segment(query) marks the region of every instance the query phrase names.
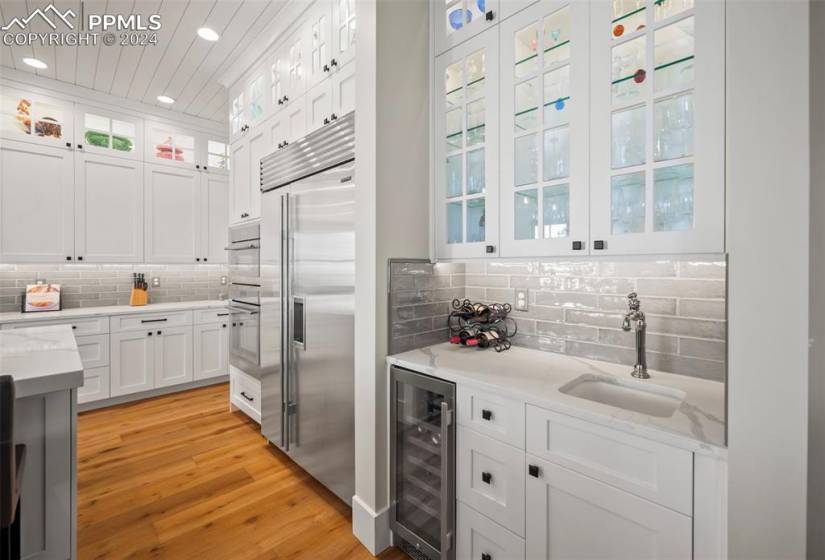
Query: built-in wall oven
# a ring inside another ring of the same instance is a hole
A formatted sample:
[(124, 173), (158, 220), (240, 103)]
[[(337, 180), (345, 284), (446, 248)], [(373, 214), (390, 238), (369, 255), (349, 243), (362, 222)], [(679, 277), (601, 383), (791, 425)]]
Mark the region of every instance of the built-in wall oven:
[(231, 314), (230, 351), (230, 364), (248, 374), (256, 377), (260, 375), (261, 366), (260, 349), (261, 330), (260, 325), (261, 289), (260, 270), (260, 223), (235, 225), (229, 229), (230, 244), (227, 248), (230, 280), (229, 289), (229, 310)]

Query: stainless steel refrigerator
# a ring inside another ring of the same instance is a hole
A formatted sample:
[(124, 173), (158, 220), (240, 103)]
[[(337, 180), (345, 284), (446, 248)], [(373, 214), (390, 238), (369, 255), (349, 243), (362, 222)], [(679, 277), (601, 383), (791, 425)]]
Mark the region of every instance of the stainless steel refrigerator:
[(261, 325), (262, 433), (274, 444), (349, 505), (354, 493), (354, 322), (355, 244), (354, 221), (355, 188), (354, 165), (354, 114), (350, 113), (304, 138), (261, 159), (262, 216), (260, 249), (261, 299)]

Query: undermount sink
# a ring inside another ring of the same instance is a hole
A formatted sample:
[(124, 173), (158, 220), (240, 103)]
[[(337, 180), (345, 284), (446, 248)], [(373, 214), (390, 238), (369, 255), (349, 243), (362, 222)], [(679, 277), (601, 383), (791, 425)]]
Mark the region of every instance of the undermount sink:
[(686, 395), (683, 391), (653, 384), (649, 382), (590, 374), (580, 376), (561, 387), (560, 392), (576, 397), (656, 417), (671, 417), (679, 407)]

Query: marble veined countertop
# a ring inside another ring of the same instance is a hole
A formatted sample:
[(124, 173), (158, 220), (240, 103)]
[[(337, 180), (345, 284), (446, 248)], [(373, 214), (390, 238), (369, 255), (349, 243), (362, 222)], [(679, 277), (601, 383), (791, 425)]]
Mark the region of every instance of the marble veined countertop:
[[(534, 405), (696, 452), (726, 457), (725, 387), (723, 383), (650, 370), (651, 380), (634, 380), (630, 375), (632, 367), (513, 346), (510, 350), (498, 353), (491, 349), (485, 350), (444, 343), (389, 356), (388, 363), (450, 381), (470, 384), (500, 395), (513, 397)], [(655, 385), (664, 392), (684, 392), (684, 398), (676, 411), (669, 417), (652, 416), (565, 394), (559, 390), (583, 374), (634, 385), (643, 384)]]
[(70, 325), (32, 327), (0, 331), (0, 375), (11, 374), (15, 382), (16, 397), (20, 398), (75, 388), (83, 385), (83, 368), (72, 330)]
[(203, 300), (201, 301), (158, 303), (153, 303), (143, 306), (132, 306), (126, 305), (91, 307), (74, 308), (57, 311), (26, 313), (18, 312), (8, 312), (0, 313), (0, 324), (67, 319), (75, 319), (85, 317), (90, 317), (120, 315), (142, 313), (152, 313), (227, 307), (229, 300)]

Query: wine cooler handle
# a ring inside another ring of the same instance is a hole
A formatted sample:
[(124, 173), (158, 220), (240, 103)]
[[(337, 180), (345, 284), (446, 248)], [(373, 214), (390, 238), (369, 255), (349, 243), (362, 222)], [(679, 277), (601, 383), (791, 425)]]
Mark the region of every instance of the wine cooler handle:
[(441, 402), (441, 425), (442, 429), (441, 438), (441, 490), (442, 494), (441, 501), (441, 544), (440, 548), (441, 560), (449, 560), (450, 556), (451, 542), (451, 531), (452, 527), (451, 520), (451, 506), (450, 502), (447, 498), (446, 484), (450, 484), (450, 474), (452, 470), (452, 460), (450, 436), (450, 432), (452, 421), (451, 417), (452, 413), (447, 402)]

